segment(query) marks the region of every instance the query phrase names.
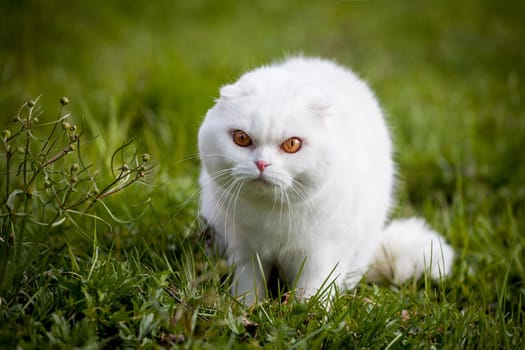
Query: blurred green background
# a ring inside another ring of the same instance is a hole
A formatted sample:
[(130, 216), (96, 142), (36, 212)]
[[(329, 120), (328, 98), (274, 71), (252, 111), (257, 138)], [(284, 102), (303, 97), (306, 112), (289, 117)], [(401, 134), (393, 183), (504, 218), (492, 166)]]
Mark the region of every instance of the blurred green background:
[(401, 198), (421, 205), (427, 199), (450, 202), (461, 178), (461, 191), (470, 192), (476, 204), (484, 196), (494, 196), (519, 207), (525, 196), (525, 118), (524, 114), (525, 40), (525, 6), (523, 1), (354, 1), (336, 0), (314, 1), (295, 0), (239, 1), (113, 1), (3, 0), (0, 5), (0, 104), (2, 128), (9, 126), (10, 118), (25, 100), (42, 95), (43, 119), (54, 119), (58, 99), (64, 95), (70, 98), (73, 115), (84, 122), (91, 135), (97, 136), (95, 160), (116, 148), (126, 139), (133, 138), (141, 149), (149, 151), (159, 164), (157, 173), (167, 180), (193, 174), (199, 162), (195, 159), (197, 129), (204, 113), (212, 104), (220, 85), (233, 81), (244, 71), (290, 54), (301, 53), (332, 58), (351, 67), (370, 84), (376, 92), (389, 119), (395, 136), (400, 166)]
[[(139, 347), (150, 342), (175, 346), (180, 342), (214, 345), (245, 341), (245, 317), (250, 317), (259, 327), (251, 345), (288, 348), (292, 344), (306, 348), (310, 339), (327, 347), (390, 347), (499, 348), (516, 346), (523, 339), (525, 260), (525, 4), (524, 0), (403, 1), (381, 0), (268, 0), (264, 1), (202, 0), (112, 1), (0, 0), (0, 129), (19, 130), (11, 120), (25, 101), (41, 96), (37, 106), (40, 122), (56, 120), (62, 95), (72, 102), (66, 107), (81, 133), (82, 156), (98, 183), (115, 181), (110, 172), (112, 152), (132, 138), (138, 155), (148, 152), (156, 166), (144, 185), (134, 184), (95, 207), (89, 216), (68, 213), (69, 220), (57, 226), (20, 224), (32, 218), (20, 211), (19, 233), (30, 232), (20, 237), (3, 232), (0, 237), (14, 237), (21, 248), (0, 259), (11, 280), (0, 281), (0, 347), (52, 348), (91, 344), (93, 348)], [(211, 107), (221, 85), (231, 82), (247, 70), (294, 53), (332, 58), (354, 69), (376, 91), (395, 137), (399, 173), (398, 204), (394, 216), (421, 215), (452, 244), (458, 255), (452, 273), (438, 293), (431, 284), (387, 288), (361, 287), (359, 293), (378, 303), (363, 303), (352, 294), (341, 298), (333, 317), (303, 308), (304, 313), (282, 312), (278, 304), (264, 304), (261, 311), (238, 309), (229, 296), (224, 265), (204, 259), (197, 232), (197, 129), (207, 109)], [(56, 163), (56, 174), (67, 180), (73, 154)], [(392, 321), (408, 309), (413, 311), (411, 325)], [(24, 164), (8, 182), (7, 193), (15, 190)], [(38, 202), (38, 194), (32, 203), (43, 211), (56, 207)], [(47, 193), (42, 173), (35, 188)], [(6, 169), (6, 152), (0, 152), (0, 169)], [(9, 253), (9, 244), (0, 247)]]

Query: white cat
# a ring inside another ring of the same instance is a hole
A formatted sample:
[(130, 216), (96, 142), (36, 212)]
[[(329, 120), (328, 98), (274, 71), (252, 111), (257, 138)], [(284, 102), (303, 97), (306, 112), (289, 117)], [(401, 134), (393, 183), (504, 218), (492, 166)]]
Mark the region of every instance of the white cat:
[(391, 139), (377, 100), (367, 85), (350, 71), (330, 61), (312, 58), (296, 57), (246, 73), (235, 83), (223, 87), (214, 107), (209, 110), (199, 131), (199, 149), (202, 162), (200, 212), (215, 233), (215, 247), (226, 254), (229, 263), (236, 267), (233, 294), (244, 297), (246, 305), (265, 297), (265, 286), (271, 266), (278, 266), (283, 278), (303, 291), (307, 297), (314, 295), (330, 276), (340, 287), (351, 288), (365, 275), (372, 281), (387, 278), (397, 283), (419, 276), (426, 270), (435, 279), (450, 272), (454, 251), (420, 219), (396, 220), (388, 224), (387, 217), (393, 202), (394, 168)]

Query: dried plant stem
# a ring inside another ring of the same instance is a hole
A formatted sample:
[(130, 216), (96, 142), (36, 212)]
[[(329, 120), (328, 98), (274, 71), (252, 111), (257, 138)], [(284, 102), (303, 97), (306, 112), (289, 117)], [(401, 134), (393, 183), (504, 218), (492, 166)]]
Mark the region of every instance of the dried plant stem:
[[(62, 118), (63, 117), (61, 117), (64, 106), (62, 104), (59, 110), (57, 120), (54, 124), (53, 128), (45, 142), (41, 150), (40, 154), (44, 154), (46, 147), (49, 143), (49, 142), (52, 138), (57, 128), (58, 124)], [(49, 147), (51, 148), (54, 146), (52, 145)]]

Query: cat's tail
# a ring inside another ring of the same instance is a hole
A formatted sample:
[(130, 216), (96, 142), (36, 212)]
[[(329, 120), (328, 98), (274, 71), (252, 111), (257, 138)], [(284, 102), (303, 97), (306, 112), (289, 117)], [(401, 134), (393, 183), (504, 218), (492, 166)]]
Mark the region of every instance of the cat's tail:
[(421, 277), (424, 272), (433, 279), (438, 280), (451, 272), (454, 255), (453, 250), (440, 235), (428, 227), (422, 219), (416, 218), (395, 220), (386, 226), (381, 243), (375, 254), (373, 262), (367, 275), (368, 281), (377, 282), (387, 280), (399, 285), (408, 279)]

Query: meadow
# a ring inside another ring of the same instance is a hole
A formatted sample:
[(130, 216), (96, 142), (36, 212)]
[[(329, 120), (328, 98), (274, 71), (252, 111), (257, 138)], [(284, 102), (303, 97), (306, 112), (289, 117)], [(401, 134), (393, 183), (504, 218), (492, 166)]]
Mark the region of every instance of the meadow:
[[(197, 0), (141, 2), (113, 1), (4, 0), (0, 4), (0, 324), (0, 348), (13, 349), (185, 348), (354, 349), (514, 349), (523, 347), (525, 323), (525, 85), (525, 4), (518, 1), (374, 1), (315, 0), (219, 1)], [(297, 300), (293, 293), (246, 308), (230, 296), (231, 270), (224, 262), (206, 257), (198, 224), (198, 160), (195, 135), (206, 110), (211, 107), (221, 85), (231, 82), (245, 71), (283, 57), (300, 53), (331, 58), (354, 69), (375, 90), (393, 131), (399, 174), (397, 204), (392, 217), (422, 216), (447, 239), (458, 253), (451, 276), (437, 283), (424, 278), (397, 286), (362, 284), (354, 290), (338, 292), (328, 312), (316, 297), (308, 301)]]

